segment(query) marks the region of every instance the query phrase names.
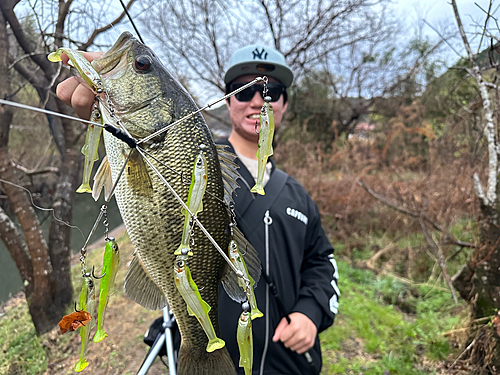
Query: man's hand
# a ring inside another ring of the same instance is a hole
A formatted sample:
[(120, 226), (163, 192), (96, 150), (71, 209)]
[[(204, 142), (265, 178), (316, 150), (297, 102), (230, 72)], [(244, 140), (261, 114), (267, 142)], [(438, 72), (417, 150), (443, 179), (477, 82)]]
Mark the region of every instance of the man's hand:
[(285, 347), (300, 354), (302, 354), (313, 346), (317, 335), (317, 328), (313, 322), (305, 315), (298, 312), (296, 312), (289, 314), (291, 322), (289, 325), (286, 318), (282, 318), (275, 331), (273, 338), (272, 337), (273, 342), (282, 341)]
[[(94, 94), (86, 84), (79, 77), (73, 76), (60, 83), (57, 87), (56, 91), (58, 98), (66, 104), (72, 107), (80, 118), (89, 119), (94, 101)], [(84, 56), (87, 60), (92, 61), (102, 56), (103, 52), (84, 52)], [(60, 56), (65, 64), (69, 59), (64, 53)]]

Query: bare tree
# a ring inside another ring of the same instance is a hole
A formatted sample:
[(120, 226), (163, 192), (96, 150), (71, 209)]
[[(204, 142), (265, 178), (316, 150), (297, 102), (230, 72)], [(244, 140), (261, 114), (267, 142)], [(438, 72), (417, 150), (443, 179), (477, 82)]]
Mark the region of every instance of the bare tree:
[[(72, 215), (72, 202), (83, 158), (79, 150), (85, 128), (81, 123), (47, 115), (47, 122), (59, 153), (54, 165), (45, 165), (44, 171), (28, 171), (32, 173), (56, 173), (51, 205), (58, 220), (51, 220), (47, 244), (44, 238), (39, 221), (31, 204), (31, 197), (20, 187), (26, 182), (27, 168), (20, 168), (9, 148), (9, 138), (13, 114), (12, 109), (4, 106), (0, 108), (0, 175), (2, 187), (19, 222), (23, 236), (10, 216), (0, 208), (0, 238), (5, 244), (15, 262), (26, 285), (25, 291), (30, 311), (37, 333), (44, 333), (56, 325), (74, 299), (70, 271), (70, 228), (63, 222), (70, 222)], [(49, 110), (65, 113), (71, 110), (56, 98), (54, 90), (57, 83), (68, 77), (70, 71), (48, 61), (45, 55), (59, 47), (73, 45), (84, 50), (93, 44), (96, 37), (124, 18), (124, 12), (109, 24), (97, 25), (107, 18), (94, 19), (81, 16), (85, 9), (95, 9), (87, 4), (80, 4), (82, 8), (74, 9), (73, 0), (59, 1), (57, 9), (51, 9), (50, 4), (36, 3), (40, 8), (32, 7), (33, 12), (28, 19), (20, 20), (14, 9), (20, 0), (0, 1), (0, 95), (4, 98), (14, 98), (17, 92), (11, 87), (12, 67), (23, 81), (35, 89), (40, 105)], [(68, 27), (66, 22), (75, 14), (79, 14), (78, 22)], [(80, 42), (76, 39), (85, 35), (86, 39)], [(129, 0), (128, 7), (135, 1)], [(105, 5), (98, 8), (105, 11)], [(36, 26), (32, 28), (29, 20)], [(90, 23), (95, 27), (89, 28)]]

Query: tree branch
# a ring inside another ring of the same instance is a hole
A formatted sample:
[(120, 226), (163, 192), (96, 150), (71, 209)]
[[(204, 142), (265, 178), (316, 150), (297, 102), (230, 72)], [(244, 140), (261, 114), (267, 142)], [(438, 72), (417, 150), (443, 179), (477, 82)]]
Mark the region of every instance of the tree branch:
[[(122, 21), (126, 14), (124, 10), (116, 19), (104, 26), (98, 29), (95, 29), (87, 41), (79, 46), (79, 49), (86, 51), (94, 42), (94, 41), (98, 35), (108, 30), (116, 25), (120, 22)], [(127, 11), (128, 10), (130, 9), (132, 5), (136, 0), (129, 0), (129, 1), (126, 6)]]

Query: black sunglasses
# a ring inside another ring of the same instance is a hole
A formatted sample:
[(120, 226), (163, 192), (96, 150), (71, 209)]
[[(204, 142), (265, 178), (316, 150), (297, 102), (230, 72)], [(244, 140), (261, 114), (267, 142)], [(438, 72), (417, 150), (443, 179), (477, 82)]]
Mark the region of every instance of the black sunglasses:
[[(258, 91), (264, 100), (263, 87), (265, 87), (261, 84), (255, 84), (244, 90), (234, 95), (238, 101), (242, 102), (246, 102), (251, 101), (257, 91)], [(274, 102), (278, 101), (280, 97), (286, 90), (285, 86), (279, 83), (273, 83), (271, 82), (267, 84), (268, 91), (267, 95), (271, 97), (271, 101)], [(242, 87), (248, 83), (232, 83), (229, 87), (230, 92), (234, 91)]]

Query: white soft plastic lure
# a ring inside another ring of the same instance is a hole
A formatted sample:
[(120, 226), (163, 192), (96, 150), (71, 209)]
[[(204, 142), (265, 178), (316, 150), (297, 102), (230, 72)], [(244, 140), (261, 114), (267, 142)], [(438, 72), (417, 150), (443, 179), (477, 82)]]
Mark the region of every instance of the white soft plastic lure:
[[(274, 134), (274, 129), (275, 127), (273, 109), (271, 104), (266, 100), (260, 112), (260, 125), (258, 148), (256, 156), (258, 160), (258, 170), (256, 184), (252, 187), (251, 191), (265, 196), (265, 192), (263, 186), (264, 175), (268, 157), (273, 154), (273, 149), (272, 145)], [(264, 98), (268, 100), (268, 97)]]
[(243, 274), (244, 278), (250, 281), (250, 287), (246, 288), (245, 284), (241, 278), (238, 278), (238, 283), (245, 291), (249, 303), (251, 308), (251, 318), (252, 320), (263, 316), (263, 313), (258, 309), (256, 300), (254, 292), (254, 286), (255, 282), (249, 274), (247, 267), (243, 258), (239, 250), (237, 243), (233, 240), (231, 240), (229, 246), (229, 257), (234, 266)]
[[(204, 209), (202, 201), (207, 185), (207, 174), (206, 159), (202, 152), (196, 158), (193, 168), (191, 183), (188, 195), (187, 205), (189, 209), (195, 216)], [(176, 255), (192, 255), (189, 242), (193, 223), (191, 219), (191, 215), (185, 210), (183, 210), (185, 216), (183, 232), (181, 243), (177, 250), (173, 253)]]
[(175, 284), (179, 292), (186, 303), (188, 314), (196, 317), (206, 334), (209, 340), (206, 349), (207, 352), (212, 352), (225, 346), (225, 342), (221, 339), (217, 337), (211, 321), (208, 315), (211, 308), (202, 298), (196, 284), (192, 278), (187, 262), (188, 255), (181, 255), (176, 258), (174, 268)]

